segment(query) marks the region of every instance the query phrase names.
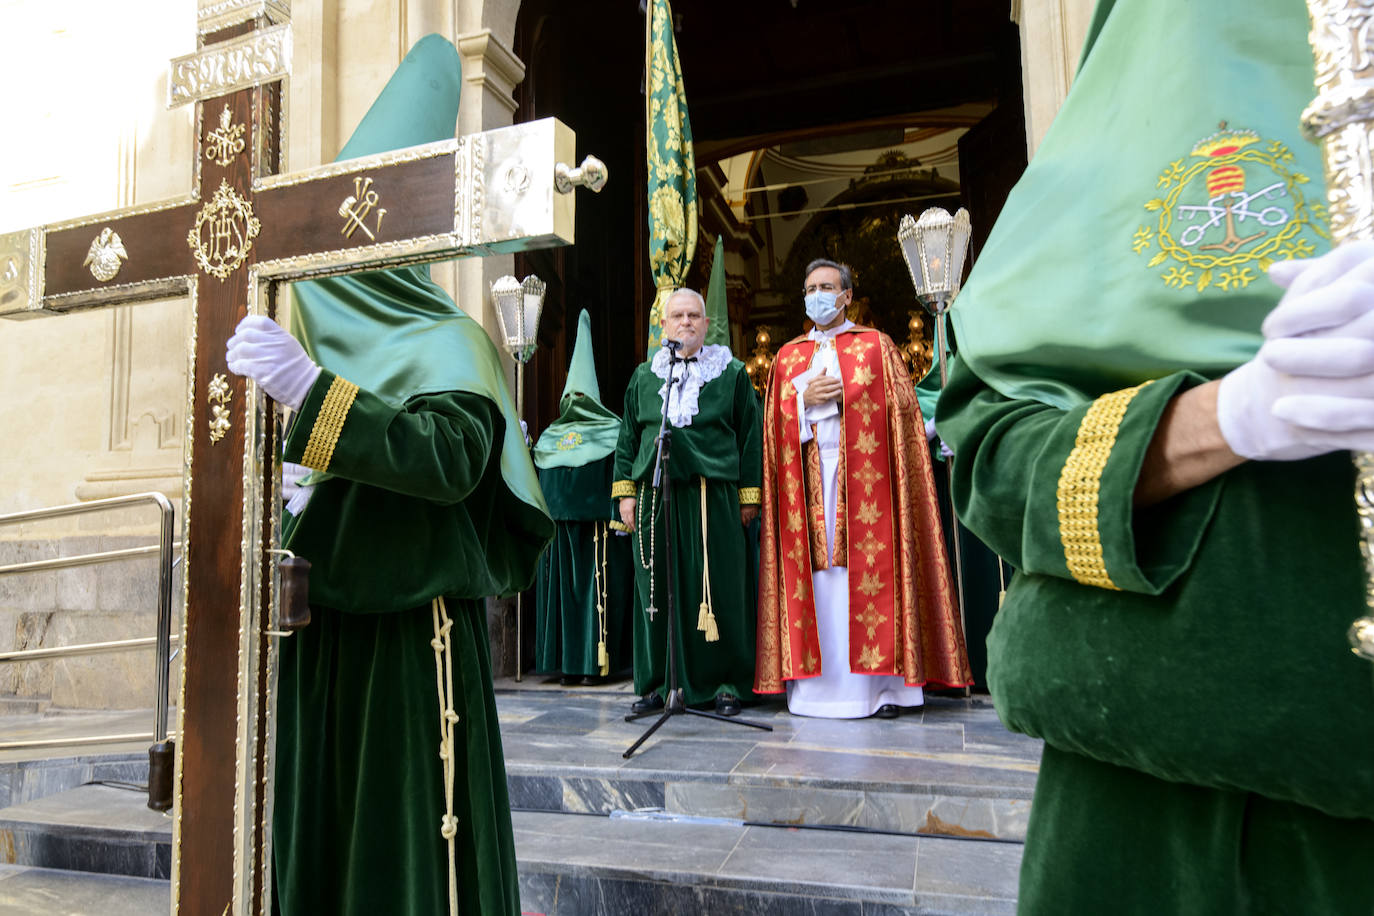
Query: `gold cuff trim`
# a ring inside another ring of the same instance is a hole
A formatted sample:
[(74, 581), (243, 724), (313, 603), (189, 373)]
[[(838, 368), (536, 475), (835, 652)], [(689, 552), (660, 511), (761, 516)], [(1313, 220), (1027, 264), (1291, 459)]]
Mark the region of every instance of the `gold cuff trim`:
[(611, 498), (616, 499), (636, 496), (635, 482), (631, 480), (621, 480), (613, 482), (611, 490)]
[(608, 524), (610, 528), (615, 531), (629, 533), (633, 530), (627, 525), (620, 521), (611, 520)]
[(1078, 583), (1119, 591), (1106, 569), (1098, 520), (1101, 477), (1116, 441), (1121, 424), (1130, 402), (1147, 383), (1107, 394), (1094, 401), (1081, 421), (1074, 446), (1062, 469), (1057, 488), (1057, 505), (1061, 539), (1069, 572)]
[(739, 503), (742, 505), (757, 505), (761, 504), (762, 487), (739, 487)]
[(326, 471), (330, 463), (349, 411), (359, 390), (358, 386), (341, 377), (334, 378), (317, 415), (300, 463), (315, 470)]

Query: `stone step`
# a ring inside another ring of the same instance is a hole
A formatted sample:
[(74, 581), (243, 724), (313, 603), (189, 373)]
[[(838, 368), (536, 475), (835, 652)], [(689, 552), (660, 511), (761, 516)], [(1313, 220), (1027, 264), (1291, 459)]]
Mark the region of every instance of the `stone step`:
[[(496, 692), (512, 803), (519, 810), (606, 814), (613, 810), (660, 807), (679, 813), (736, 818), (762, 824), (866, 827), (880, 830), (1015, 840), (1024, 839), (1041, 746), (1040, 742), (1005, 731), (987, 700), (932, 697), (925, 708), (891, 720), (828, 720), (794, 717), (777, 701), (746, 708), (745, 717), (773, 726), (771, 733), (693, 716), (673, 716), (628, 761), (621, 755), (654, 721), (624, 722), (632, 696), (628, 683), (589, 690), (516, 690), (505, 680)], [(28, 801), (98, 779), (147, 783), (147, 743), (113, 746), (0, 752), (0, 806)], [(142, 710), (16, 717), (0, 728), (0, 736), (44, 739), (62, 735), (126, 734), (151, 729), (151, 712)]]
[(93, 782), (110, 781), (146, 785), (148, 774), (148, 749), (152, 738), (114, 743), (83, 743), (82, 739), (145, 733), (151, 735), (153, 723), (152, 710), (57, 713), (17, 716), (0, 721), (0, 742), (32, 741), (45, 742), (40, 746), (0, 750), (0, 808), (32, 801)]
[(165, 879), (170, 878), (172, 817), (146, 808), (146, 793), (94, 783), (0, 810), (0, 859), (9, 864), (132, 877)]
[[(542, 812), (515, 812), (514, 821), (523, 911), (550, 916), (641, 912), (707, 913), (748, 911), (759, 916), (806, 913), (894, 916), (901, 914), (1013, 914), (1021, 845), (1008, 842), (905, 836), (867, 832), (772, 827)], [(0, 874), (0, 900), (17, 900), (15, 913), (50, 913), (59, 899), (62, 912), (84, 912), (85, 902), (108, 894), (113, 905), (101, 915), (160, 911), (136, 906), (151, 899), (166, 907), (172, 819), (146, 809), (139, 794), (104, 786), (85, 786), (48, 798), (0, 810), (0, 853), (10, 862)]]
[(5, 864), (0, 864), (0, 912), (7, 916), (52, 916), (59, 913), (65, 916), (146, 916), (170, 912), (171, 890), (169, 880), (137, 878)]
[(902, 836), (864, 832), (654, 821), (521, 811), (514, 816), (522, 910), (545, 916), (578, 916), (608, 913), (749, 913), (753, 916), (944, 916), (1010, 916), (1014, 914), (1021, 845), (1007, 842)]
[(778, 700), (744, 709), (744, 717), (773, 726), (771, 733), (693, 716), (674, 716), (627, 761), (621, 755), (655, 720), (626, 723), (630, 695), (498, 690), (498, 703), (513, 807), (525, 810), (605, 814), (613, 810), (660, 807), (674, 812), (739, 819), (758, 824), (847, 827), (1023, 841), (1040, 757), (1041, 742), (1006, 732), (987, 699), (930, 698), (925, 708), (891, 720), (828, 720), (793, 717)]

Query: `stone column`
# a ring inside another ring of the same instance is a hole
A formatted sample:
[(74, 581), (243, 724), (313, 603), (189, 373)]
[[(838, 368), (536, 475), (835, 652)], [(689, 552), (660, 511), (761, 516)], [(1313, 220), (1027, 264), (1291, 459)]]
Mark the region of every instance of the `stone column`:
[[(512, 90), (524, 77), (525, 67), (510, 48), (488, 27), (456, 36), (456, 42), (462, 60), (464, 84), (459, 113), (459, 135), (471, 134), (512, 124), (516, 108)], [(456, 261), (456, 278), (457, 300), (473, 318), (479, 320), (493, 338), (499, 338), (500, 328), (490, 300), (489, 285), (495, 279), (513, 271), (513, 255)]]
[(1012, 0), (1011, 17), (1019, 26), (1020, 34), (1028, 157), (1032, 157), (1068, 93), (1095, 4), (1093, 0)]

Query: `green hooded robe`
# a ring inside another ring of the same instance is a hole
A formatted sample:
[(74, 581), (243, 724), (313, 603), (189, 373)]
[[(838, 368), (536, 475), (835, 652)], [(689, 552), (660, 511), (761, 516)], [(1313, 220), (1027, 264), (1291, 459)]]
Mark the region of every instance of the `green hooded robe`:
[[(529, 587), (538, 555), (553, 533), (493, 344), (429, 277), (427, 267), (417, 267), (293, 284), (292, 330), (322, 369), (287, 435), (284, 458), (316, 469), (314, 492), (299, 516), (286, 518), (286, 546), (310, 561), (311, 624), (281, 644), (273, 844), (276, 896), (283, 916), (322, 914), (436, 916), (449, 912), (450, 860), (455, 864), (458, 906), (464, 914), (517, 914), (519, 898), (506, 780), (491, 677), (484, 598)], [(454, 46), (436, 35), (416, 43), (339, 157), (348, 158), (452, 137), (462, 79)], [(449, 810), (440, 747), (445, 721), (451, 723), (452, 805)], [(449, 814), (457, 820), (451, 842), (441, 831)], [(451, 647), (439, 655), (431, 641)]]
[(1313, 256), (1327, 247), (1320, 153), (1298, 133), (1299, 115), (1315, 94), (1306, 10), (1301, 0), (1124, 0), (1100, 3), (1073, 88), (1029, 168), (1011, 194), (952, 313), (960, 348), (938, 408), (939, 431), (956, 451), (954, 493), (961, 519), (1018, 570), (989, 638), (988, 684), (1006, 725), (1046, 741), (1021, 871), (1021, 913), (1367, 914), (1374, 911), (1374, 671), (1349, 651), (1345, 631), (1365, 607), (1349, 455), (1342, 452), (1296, 462), (1249, 462), (1147, 509), (1132, 505), (1138, 474), (1162, 413), (1173, 397), (1248, 360), (1260, 346), (1260, 323), (1282, 293), (1263, 273), (1272, 260)]
[(543, 492), (557, 526), (553, 543), (540, 562), (537, 587), (535, 664), (537, 670), (593, 678), (620, 672), (630, 666), (630, 618), (633, 580), (629, 538), (611, 527), (619, 521), (614, 502), (609, 497), (620, 419), (601, 403), (593, 353), (590, 317), (584, 309), (580, 314), (574, 349), (560, 403), (560, 416), (536, 441), (533, 454)]

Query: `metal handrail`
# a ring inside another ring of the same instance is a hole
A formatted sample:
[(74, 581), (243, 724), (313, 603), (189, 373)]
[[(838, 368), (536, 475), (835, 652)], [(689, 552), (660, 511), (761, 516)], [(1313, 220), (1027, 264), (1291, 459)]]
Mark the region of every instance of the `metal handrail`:
[[(171, 655), (172, 589), (174, 507), (163, 493), (146, 492), (130, 495), (0, 515), (0, 526), (69, 516), (149, 503), (155, 504), (161, 514), (158, 546), (130, 548), (0, 566), (0, 575), (14, 574), (111, 562), (157, 553), (159, 557), (158, 616), (156, 637), (0, 653), (0, 662), (125, 650), (156, 644), (156, 682), (154, 740), (160, 744), (167, 738)], [(145, 735), (118, 735), (70, 739), (52, 739), (0, 743), (0, 750), (70, 744), (90, 744), (142, 739)]]

